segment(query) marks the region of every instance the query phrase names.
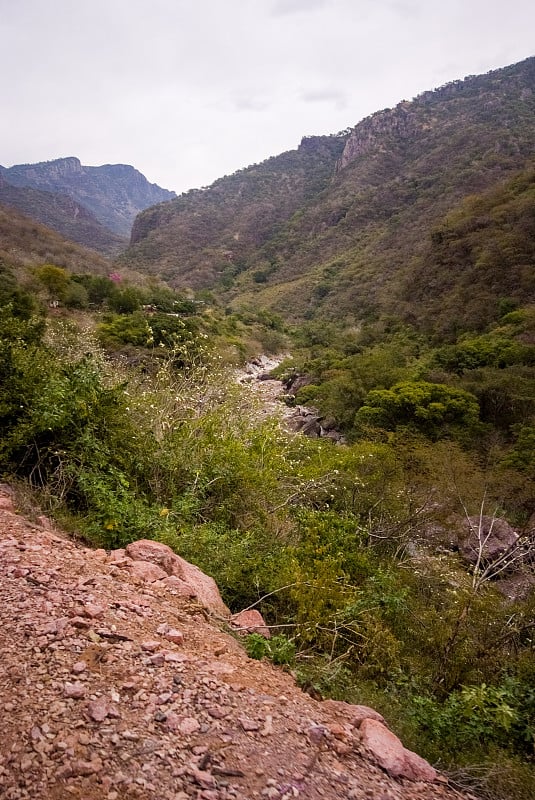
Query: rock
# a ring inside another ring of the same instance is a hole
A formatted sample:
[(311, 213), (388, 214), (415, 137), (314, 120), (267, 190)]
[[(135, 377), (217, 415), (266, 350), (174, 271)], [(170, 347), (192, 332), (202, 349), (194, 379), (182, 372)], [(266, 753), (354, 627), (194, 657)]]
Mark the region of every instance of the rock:
[(193, 766), (189, 768), (189, 772), (195, 783), (203, 788), (208, 789), (215, 788), (216, 785), (214, 777), (208, 772), (197, 768)]
[(165, 725), (167, 729), (174, 732), (180, 729), (181, 718), (174, 712), (169, 712), (166, 716), (165, 721)]
[(459, 550), (464, 559), (471, 564), (475, 564), (480, 554), (484, 562), (491, 562), (506, 552), (515, 545), (519, 537), (506, 520), (488, 516), (475, 516), (463, 521), (463, 530), (459, 536)]
[(192, 717), (186, 717), (181, 720), (178, 726), (178, 731), (184, 735), (190, 735), (197, 732), (200, 728), (200, 724), (196, 718)]
[(123, 562), (126, 557), (126, 549), (118, 549), (110, 552), (108, 558), (108, 562), (112, 564), (116, 562)]
[(101, 696), (95, 700), (90, 702), (87, 707), (87, 711), (90, 718), (94, 721), (101, 722), (107, 718), (110, 712), (110, 704), (105, 696)]
[(189, 584), (175, 575), (169, 575), (161, 581), (161, 584), (177, 591), (182, 596), (192, 599), (195, 597), (195, 591)]
[(201, 604), (214, 613), (226, 617), (230, 617), (230, 611), (223, 602), (216, 583), (211, 577), (206, 575), (196, 566), (186, 561), (175, 553), (167, 545), (149, 540), (139, 540), (129, 544), (126, 549), (126, 554), (131, 561), (125, 564), (130, 573), (143, 580), (149, 582), (161, 581), (168, 585), (178, 589), (180, 593), (190, 597), (195, 597)]
[(323, 707), (335, 712), (338, 715), (343, 716), (350, 722), (353, 727), (359, 728), (364, 719), (372, 719), (377, 721), (386, 726), (384, 717), (376, 711), (368, 706), (348, 703), (329, 699), (322, 702)]
[(409, 779), (415, 781), (421, 781), (432, 782), (438, 779), (438, 773), (426, 760), (417, 754), (405, 748), (405, 776)]
[(250, 718), (240, 717), (239, 722), (243, 730), (247, 732), (257, 731), (260, 730), (261, 726), (258, 722), (251, 719)]
[(173, 568), (173, 574), (182, 580), (191, 587), (197, 600), (206, 608), (214, 613), (227, 618), (230, 616), (230, 611), (223, 602), (218, 588), (214, 579), (204, 573), (196, 566), (186, 561), (177, 555), (174, 555)]
[(84, 685), (79, 681), (72, 683), (66, 683), (64, 689), (64, 693), (66, 698), (80, 699), (86, 696), (86, 689)]
[(155, 564), (148, 562), (137, 560), (127, 562), (126, 566), (131, 575), (145, 582), (152, 583), (167, 577), (167, 573), (162, 568)]
[(363, 745), (369, 752), (378, 765), (394, 778), (404, 777), (414, 781), (434, 781), (437, 777), (437, 773), (431, 765), (421, 757), (406, 749), (398, 738), (381, 723), (376, 720), (368, 718), (363, 720), (360, 729), (361, 740)]
[(182, 632), (177, 629), (171, 627), (166, 623), (162, 623), (157, 629), (157, 634), (164, 636), (168, 640), (176, 644), (182, 644), (184, 640), (184, 636)]
[(154, 652), (159, 649), (161, 645), (160, 641), (156, 640), (149, 640), (143, 641), (140, 645), (142, 650), (146, 652)]
[(172, 549), (166, 545), (155, 541), (142, 539), (128, 544), (126, 548), (126, 553), (128, 557), (135, 561), (147, 562), (156, 565), (168, 575), (172, 574), (175, 555)]
[(83, 608), (83, 612), (88, 618), (94, 619), (103, 617), (106, 611), (106, 606), (102, 604), (92, 603), (86, 603)]
[(266, 625), (262, 615), (256, 609), (248, 609), (240, 612), (232, 617), (231, 623), (232, 627), (237, 629), (242, 633), (256, 633), (268, 639), (271, 638), (270, 630)]
[(329, 736), (329, 731), (326, 727), (322, 725), (313, 724), (308, 727), (307, 733), (308, 737), (312, 745), (320, 746), (324, 744), (327, 740)]

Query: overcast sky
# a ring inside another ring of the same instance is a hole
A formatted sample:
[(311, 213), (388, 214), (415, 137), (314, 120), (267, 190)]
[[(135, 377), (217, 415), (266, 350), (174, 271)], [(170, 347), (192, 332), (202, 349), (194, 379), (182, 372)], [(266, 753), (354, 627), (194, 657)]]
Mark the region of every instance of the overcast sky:
[(334, 133), (353, 125), (369, 114), (451, 80), (505, 66), (535, 54), (535, 2), (531, 0), (0, 0), (0, 164), (8, 166), (76, 155), (84, 164), (129, 163), (141, 171), (150, 181), (179, 192), (209, 184), (218, 177), (297, 146), (303, 135)]

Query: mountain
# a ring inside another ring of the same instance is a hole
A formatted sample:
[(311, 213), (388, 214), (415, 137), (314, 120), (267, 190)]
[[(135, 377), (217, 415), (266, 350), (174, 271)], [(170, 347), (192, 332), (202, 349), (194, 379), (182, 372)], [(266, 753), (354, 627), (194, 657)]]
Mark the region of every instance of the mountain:
[(35, 266), (50, 263), (67, 268), (73, 272), (87, 272), (95, 274), (107, 274), (111, 268), (110, 262), (97, 252), (67, 240), (57, 232), (50, 229), (10, 207), (0, 204), (0, 262), (14, 267)]
[[(105, 227), (120, 237), (129, 237), (132, 223), (137, 214), (147, 207), (174, 197), (175, 193), (148, 182), (142, 174), (131, 166), (123, 165), (84, 166), (76, 156), (33, 164), (16, 165), (9, 168), (0, 167), (0, 174), (11, 186), (31, 188), (43, 192), (49, 192), (66, 196), (73, 202), (82, 206), (97, 219)], [(38, 206), (42, 201), (37, 198)]]
[[(136, 220), (125, 260), (165, 277), (176, 287), (188, 285), (226, 290), (226, 300), (235, 304), (275, 309), (288, 318), (367, 319), (382, 314), (409, 315), (415, 311), (409, 295), (417, 274), (420, 305), (436, 299), (424, 291), (426, 266), (436, 226), (448, 225), (447, 219), (467, 197), (495, 190), (531, 165), (535, 146), (535, 57), (518, 64), (454, 82), (372, 115), (347, 133), (304, 140), (298, 149), (221, 179), (204, 191), (192, 192), (142, 213)], [(495, 292), (503, 291), (499, 280)], [(524, 202), (531, 203), (529, 191)]]
[(342, 154), (347, 135), (340, 135), (304, 138), (297, 150), (287, 152), (220, 179), (207, 189), (193, 190), (173, 200), (142, 212), (135, 221), (131, 238), (131, 246), (125, 258), (128, 263), (161, 275), (174, 284), (199, 288), (216, 286), (220, 281), (232, 282), (233, 278), (252, 263), (258, 250), (273, 238), (284, 223), (302, 207), (325, 189)]
[(107, 256), (116, 256), (126, 245), (127, 240), (108, 229), (84, 206), (69, 196), (27, 187), (20, 187), (9, 184), (0, 173), (0, 203), (10, 207), (62, 234), (65, 238), (91, 248)]

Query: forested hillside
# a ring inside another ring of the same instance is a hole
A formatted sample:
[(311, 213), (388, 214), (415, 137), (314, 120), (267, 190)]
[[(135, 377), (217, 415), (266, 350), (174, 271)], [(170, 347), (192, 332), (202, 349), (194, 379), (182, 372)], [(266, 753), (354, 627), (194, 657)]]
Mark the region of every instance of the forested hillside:
[[(131, 166), (120, 164), (93, 167), (84, 165), (74, 156), (35, 164), (20, 164), (7, 168), (0, 165), (0, 180), (7, 185), (4, 190), (10, 189), (10, 199), (5, 201), (68, 237), (75, 233), (77, 242), (96, 249), (116, 253), (120, 244), (129, 236), (133, 220), (138, 212), (151, 205), (173, 197), (174, 193), (149, 182), (142, 174)], [(86, 226), (90, 219), (99, 223), (93, 231)], [(77, 215), (85, 218), (86, 225), (75, 225)], [(106, 243), (101, 241), (107, 232), (109, 239)], [(47, 199), (42, 197), (43, 192), (53, 195)], [(71, 205), (71, 214), (67, 213), (69, 200)], [(58, 206), (54, 212), (53, 205)]]
[[(535, 58), (517, 65), (460, 81), (378, 113), (358, 124), (349, 135), (303, 142), (298, 150), (220, 180), (206, 190), (192, 193), (144, 213), (134, 225), (133, 246), (125, 256), (126, 261), (143, 261), (145, 270), (164, 275), (174, 285), (225, 289), (234, 307), (250, 304), (269, 308), (295, 320), (309, 318), (362, 320), (384, 313), (398, 313), (405, 286), (412, 284), (436, 225), (466, 197), (490, 189), (529, 166), (535, 146)], [(295, 193), (313, 164), (303, 156), (330, 141), (332, 154), (322, 162), (321, 180), (307, 186), (306, 192)], [(432, 300), (432, 293), (417, 299), (420, 306)]]

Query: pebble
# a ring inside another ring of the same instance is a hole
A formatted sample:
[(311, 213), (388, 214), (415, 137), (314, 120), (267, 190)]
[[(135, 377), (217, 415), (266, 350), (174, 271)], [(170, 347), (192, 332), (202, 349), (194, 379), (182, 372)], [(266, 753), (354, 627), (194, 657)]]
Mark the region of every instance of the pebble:
[(75, 699), (80, 699), (84, 698), (86, 694), (86, 690), (85, 685), (78, 681), (73, 683), (66, 683), (64, 689), (64, 693), (65, 697)]
[(102, 696), (89, 703), (87, 708), (88, 714), (93, 721), (100, 722), (104, 721), (108, 716), (110, 712), (110, 705), (106, 697)]

